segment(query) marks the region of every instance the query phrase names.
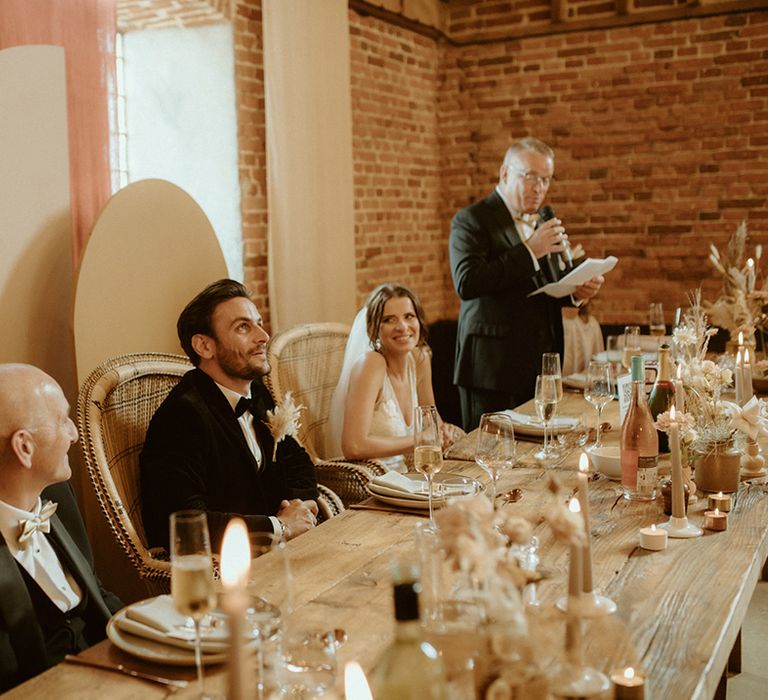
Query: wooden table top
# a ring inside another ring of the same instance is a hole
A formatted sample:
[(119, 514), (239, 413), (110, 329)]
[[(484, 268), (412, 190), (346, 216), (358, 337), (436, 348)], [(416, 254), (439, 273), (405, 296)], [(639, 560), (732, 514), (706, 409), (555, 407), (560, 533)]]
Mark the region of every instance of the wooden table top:
[[(666, 521), (660, 503), (631, 503), (619, 497), (619, 484), (598, 475), (590, 484), (595, 590), (611, 597), (619, 607), (616, 615), (587, 626), (586, 658), (603, 672), (633, 662), (642, 666), (647, 676), (647, 698), (712, 698), (768, 553), (768, 486), (743, 483), (735, 496), (727, 531), (689, 540), (671, 540), (665, 552), (651, 552), (638, 548), (638, 528)], [(393, 636), (393, 611), (387, 563), (394, 557), (413, 551), (412, 531), (418, 515), (354, 508), (289, 543), (298, 614), (325, 627), (346, 629), (348, 640), (338, 652), (339, 667), (353, 658), (369, 671)], [(10, 692), (8, 698), (40, 698), (55, 688), (58, 697), (129, 699), (165, 698), (164, 688), (115, 674), (62, 663)], [(575, 489), (578, 454), (572, 454), (556, 469), (527, 466), (512, 469), (501, 479), (500, 490), (522, 489), (523, 499), (503, 506), (539, 522), (548, 476), (553, 471), (567, 488)], [(538, 524), (534, 533), (540, 538), (541, 563), (552, 576), (538, 586), (542, 606), (550, 607), (567, 589), (568, 549), (554, 542), (547, 524)], [(193, 678), (191, 670), (159, 666), (134, 659), (105, 641), (81, 654), (84, 658), (112, 662), (174, 678)], [(582, 415), (594, 421), (594, 411), (576, 394), (566, 393), (559, 414)], [(487, 476), (471, 461), (447, 461), (443, 471), (465, 474), (487, 482)], [(224, 689), (225, 667), (214, 667), (207, 672), (211, 690)], [(689, 510), (690, 521), (702, 525), (706, 499), (701, 499)], [(265, 597), (273, 584), (267, 562), (262, 568)], [(604, 411), (604, 419), (618, 425), (616, 402)], [(194, 688), (174, 694), (179, 698), (194, 696)], [(615, 426), (605, 442), (618, 440)], [(523, 455), (534, 443), (519, 443)]]

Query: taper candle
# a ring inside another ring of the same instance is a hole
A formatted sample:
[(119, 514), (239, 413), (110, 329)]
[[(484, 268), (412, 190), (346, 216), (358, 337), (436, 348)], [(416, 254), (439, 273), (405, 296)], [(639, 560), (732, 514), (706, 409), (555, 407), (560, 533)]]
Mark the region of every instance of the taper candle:
[[(578, 605), (583, 589), (583, 544), (571, 544), (570, 553), (569, 586), (568, 590), (569, 596), (569, 608), (572, 602)], [(577, 498), (572, 498), (569, 503), (569, 510), (573, 513), (581, 513), (581, 508)]]
[(676, 421), (676, 413), (674, 405), (670, 411), (670, 429), (669, 434), (670, 452), (672, 467), (672, 517), (677, 518), (681, 518), (685, 517), (685, 506), (683, 480), (683, 474), (682, 470), (678, 423)]
[(585, 544), (583, 550), (583, 591), (590, 594), (593, 590), (591, 546), (591, 534), (588, 483), (589, 461), (586, 453), (582, 452), (579, 461), (578, 490), (578, 499), (583, 518), (586, 538)]
[(675, 393), (674, 392), (675, 400), (675, 406), (678, 412), (682, 413), (685, 409), (685, 400), (684, 389), (682, 379), (682, 366), (680, 363), (677, 367), (675, 385), (674, 383)]

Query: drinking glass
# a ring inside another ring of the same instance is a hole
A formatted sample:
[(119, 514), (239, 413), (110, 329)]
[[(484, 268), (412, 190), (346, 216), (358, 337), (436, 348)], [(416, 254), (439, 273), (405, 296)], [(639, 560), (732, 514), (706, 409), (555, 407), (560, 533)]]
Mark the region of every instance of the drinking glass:
[(414, 468), (426, 477), (428, 484), (428, 495), (430, 523), (433, 523), (433, 476), (442, 469), (442, 443), (437, 411), (435, 406), (417, 406), (414, 410), (414, 418), (413, 422), (415, 442), (414, 453)]
[(257, 664), (257, 676), (256, 699), (261, 700), (267, 696), (264, 669), (264, 650), (266, 642), (275, 638), (282, 626), (286, 625), (290, 619), (293, 608), (293, 589), (290, 563), (287, 555), (285, 541), (279, 535), (267, 532), (250, 532), (249, 537), (251, 549), (252, 563), (247, 588), (249, 602), (246, 612), (246, 618), (254, 638), (258, 641), (256, 658)]
[(603, 408), (613, 399), (613, 393), (610, 368), (610, 363), (605, 362), (591, 361), (588, 367), (586, 385), (584, 391), (584, 396), (586, 400), (594, 406), (597, 412), (596, 437), (594, 445), (595, 448), (602, 447), (600, 425), (601, 427), (601, 415)]
[(660, 302), (652, 302), (649, 306), (649, 331), (651, 336), (663, 336), (666, 331), (663, 308), (663, 304)]
[(640, 327), (636, 325), (629, 325), (625, 327), (623, 339), (622, 365), (627, 371), (631, 371), (631, 361), (632, 355), (641, 355), (640, 336)]
[(335, 684), (337, 667), (336, 654), (336, 643), (333, 632), (304, 625), (294, 621), (284, 633), (280, 641), (278, 665), (278, 675), (281, 698), (292, 700), (309, 700), (325, 694), (332, 690)]
[(557, 458), (557, 454), (551, 447), (549, 440), (549, 427), (551, 419), (555, 416), (559, 399), (558, 394), (558, 378), (553, 375), (539, 375), (536, 379), (534, 400), (538, 416), (544, 425), (544, 446), (534, 454), (534, 458), (540, 461), (546, 462)]
[(210, 541), (206, 514), (201, 511), (180, 511), (170, 515), (171, 594), (175, 607), (182, 614), (193, 619), (195, 632), (195, 661), (199, 690), (199, 697), (206, 698), (202, 662), (200, 624), (203, 617), (214, 608), (216, 602)]
[[(563, 393), (560, 356), (559, 353), (550, 352), (542, 354), (542, 364), (541, 375), (551, 376), (555, 377), (555, 381), (557, 386), (558, 404), (562, 399)], [(553, 433), (550, 434), (550, 450), (553, 452), (558, 452), (555, 442), (555, 437)]]
[(491, 500), (495, 510), (496, 507), (497, 483), (502, 471), (512, 467), (516, 460), (516, 447), (513, 424), (510, 417), (502, 413), (486, 413), (481, 416), (477, 437), (477, 444), (475, 456), (475, 461), (490, 476), (492, 487)]

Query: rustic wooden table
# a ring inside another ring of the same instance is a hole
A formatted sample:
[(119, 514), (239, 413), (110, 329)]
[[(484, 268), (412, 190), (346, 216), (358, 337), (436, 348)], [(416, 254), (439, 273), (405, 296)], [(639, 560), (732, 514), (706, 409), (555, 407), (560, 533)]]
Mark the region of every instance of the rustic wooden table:
[[(642, 665), (647, 676), (647, 698), (713, 698), (768, 553), (768, 499), (765, 485), (743, 484), (734, 499), (728, 530), (689, 540), (670, 540), (667, 551), (651, 552), (638, 548), (638, 528), (665, 521), (660, 501), (649, 504), (630, 503), (619, 497), (618, 484), (598, 475), (590, 484), (595, 590), (611, 597), (618, 605), (618, 614), (588, 629), (587, 657), (592, 665), (607, 671), (633, 660)], [(353, 508), (288, 544), (295, 581), (297, 614), (326, 628), (344, 627), (349, 637), (338, 653), (340, 667), (353, 658), (369, 671), (392, 637), (393, 621), (388, 561), (413, 549), (412, 531), (419, 515)], [(62, 663), (10, 692), (8, 698), (62, 697), (86, 700), (100, 698), (149, 700), (166, 696), (163, 688), (107, 672)], [(501, 479), (500, 491), (521, 488), (523, 499), (503, 506), (539, 522), (549, 473), (555, 473), (567, 489), (575, 489), (578, 454), (573, 453), (555, 470), (533, 466), (528, 457)], [(539, 598), (545, 608), (566, 592), (568, 560), (567, 548), (555, 543), (545, 523), (536, 526), (542, 564), (552, 576), (539, 586)], [(85, 658), (110, 662), (177, 678), (193, 678), (191, 670), (157, 666), (134, 659), (105, 641), (82, 654)], [(584, 416), (593, 421), (594, 413), (578, 394), (567, 393), (559, 413)], [(486, 475), (471, 461), (448, 461), (443, 469), (487, 480)], [(223, 691), (227, 674), (222, 666), (208, 670), (210, 689)], [(260, 565), (266, 595), (274, 584), (269, 560)], [(689, 511), (690, 520), (702, 525), (704, 504), (701, 500)], [(605, 412), (605, 419), (618, 425), (615, 402)], [(193, 697), (194, 687), (174, 694), (180, 698)], [(534, 443), (519, 443), (523, 456)], [(614, 428), (605, 440), (616, 441), (618, 431)]]

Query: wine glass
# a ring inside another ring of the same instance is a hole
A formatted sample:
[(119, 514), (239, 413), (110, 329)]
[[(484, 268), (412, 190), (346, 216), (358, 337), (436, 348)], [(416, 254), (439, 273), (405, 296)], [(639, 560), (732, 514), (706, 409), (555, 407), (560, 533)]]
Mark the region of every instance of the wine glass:
[(631, 361), (632, 355), (641, 355), (640, 336), (640, 327), (636, 325), (629, 325), (624, 328), (623, 342), (622, 365), (627, 371), (631, 371)]
[(175, 607), (182, 614), (193, 619), (195, 632), (195, 661), (199, 690), (199, 697), (206, 698), (202, 664), (200, 624), (203, 617), (215, 607), (216, 602), (210, 541), (206, 512), (189, 510), (172, 513), (170, 519), (171, 592)]
[(428, 484), (428, 495), (430, 522), (433, 523), (433, 476), (442, 469), (442, 444), (437, 411), (435, 406), (417, 406), (414, 410), (414, 419), (413, 423), (415, 440), (414, 455), (414, 468), (426, 477)]
[(549, 440), (549, 427), (551, 419), (555, 416), (559, 399), (558, 394), (558, 378), (553, 375), (539, 375), (536, 379), (534, 400), (538, 416), (544, 425), (544, 443), (543, 448), (534, 454), (534, 458), (540, 461), (547, 462), (557, 457), (557, 453), (552, 449)]
[[(541, 375), (551, 376), (555, 377), (558, 397), (558, 403), (562, 400), (563, 394), (560, 355), (555, 352), (542, 353), (542, 364)], [(555, 436), (551, 430), (550, 439), (550, 451), (554, 453), (558, 451), (555, 442)]]
[(602, 447), (600, 425), (601, 427), (601, 415), (603, 408), (613, 399), (613, 394), (610, 367), (610, 363), (605, 362), (591, 361), (588, 367), (586, 383), (584, 394), (585, 399), (594, 406), (597, 412), (596, 438), (593, 447), (597, 448)]
[(492, 487), (491, 500), (495, 510), (496, 507), (497, 483), (502, 471), (513, 466), (516, 460), (516, 446), (512, 421), (510, 417), (502, 413), (486, 413), (481, 416), (477, 437), (477, 444), (475, 456), (475, 461), (490, 476)]
[(666, 331), (663, 308), (662, 302), (652, 302), (649, 306), (649, 331), (651, 336), (663, 336)]
[(293, 589), (290, 565), (286, 550), (286, 544), (283, 538), (275, 534), (267, 532), (251, 532), (249, 536), (252, 560), (251, 573), (247, 586), (249, 602), (246, 612), (246, 618), (258, 643), (256, 659), (257, 663), (257, 675), (256, 698), (260, 700), (266, 697), (264, 667), (264, 648), (266, 641), (274, 638), (280, 630), (290, 619), (293, 608)]

